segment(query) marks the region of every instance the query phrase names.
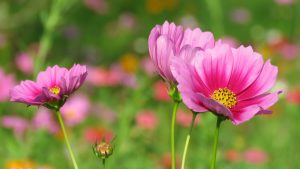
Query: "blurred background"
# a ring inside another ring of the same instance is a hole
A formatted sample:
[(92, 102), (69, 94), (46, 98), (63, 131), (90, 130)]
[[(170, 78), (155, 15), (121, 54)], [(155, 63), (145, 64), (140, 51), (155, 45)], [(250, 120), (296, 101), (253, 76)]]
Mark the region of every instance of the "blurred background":
[[(70, 68), (74, 63), (87, 64), (89, 73), (85, 84), (68, 101), (61, 110), (78, 164), (80, 169), (91, 169), (102, 168), (101, 161), (93, 154), (92, 147), (96, 140), (105, 139), (114, 146), (114, 153), (107, 161), (107, 169), (171, 169), (170, 148), (170, 128), (172, 104), (168, 96), (166, 85), (155, 72), (154, 68), (149, 59), (147, 41), (150, 30), (157, 24), (161, 24), (166, 20), (191, 28), (199, 27), (204, 31), (212, 31), (217, 39), (222, 39), (233, 46), (250, 45), (279, 68), (279, 77), (275, 88), (284, 90), (279, 102), (270, 109), (274, 110), (272, 115), (257, 117), (239, 126), (234, 126), (228, 121), (222, 124), (217, 161), (217, 167), (224, 169), (300, 169), (299, 127), (300, 113), (300, 83), (299, 79), (300, 63), (300, 4), (298, 0), (255, 0), (247, 1), (225, 0), (98, 0), (0, 0), (0, 155), (0, 168), (9, 169), (13, 168), (18, 169), (67, 169), (72, 168), (64, 142), (55, 114), (46, 109), (8, 102), (9, 89), (23, 80), (28, 79), (34, 80), (38, 72), (56, 64)], [(215, 119), (211, 113), (199, 115), (192, 137), (186, 164), (187, 169), (200, 169), (209, 168)], [(177, 162), (180, 166), (185, 137), (193, 114), (181, 103), (177, 118), (176, 135)]]

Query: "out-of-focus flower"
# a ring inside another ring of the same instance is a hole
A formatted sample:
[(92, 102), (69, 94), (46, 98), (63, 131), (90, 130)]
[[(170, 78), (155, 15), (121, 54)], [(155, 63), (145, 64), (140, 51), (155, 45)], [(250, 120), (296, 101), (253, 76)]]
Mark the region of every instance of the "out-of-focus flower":
[(177, 26), (173, 23), (166, 22), (162, 25), (157, 25), (152, 29), (148, 40), (148, 44), (150, 57), (154, 64), (158, 73), (159, 73), (162, 78), (171, 83), (176, 84), (176, 80), (173, 76), (170, 68), (171, 62), (174, 58), (181, 56), (186, 57), (182, 55), (179, 55), (183, 49), (185, 49), (188, 45), (194, 48), (201, 48), (202, 51), (208, 48), (212, 48), (214, 45), (214, 38), (212, 32), (203, 32), (198, 28), (192, 30), (188, 29), (184, 30), (182, 26)]
[(108, 130), (109, 129), (101, 128), (92, 127), (85, 129), (84, 133), (84, 137), (86, 141), (90, 143), (94, 143), (98, 141), (102, 141), (103, 140), (107, 142), (111, 142), (114, 137), (114, 133), (113, 132)]
[(138, 86), (137, 81), (135, 75), (133, 73), (129, 73), (125, 72), (122, 66), (118, 64), (115, 64), (111, 66), (111, 72), (115, 73), (113, 74), (118, 74), (121, 78), (120, 85), (123, 85), (127, 87), (134, 88)]
[(267, 162), (268, 160), (268, 156), (263, 150), (257, 149), (249, 149), (245, 151), (243, 156), (245, 161), (252, 164), (263, 164)]
[(9, 160), (5, 162), (5, 169), (37, 169), (37, 167), (35, 163), (31, 160)]
[(153, 86), (154, 94), (154, 98), (159, 101), (166, 101), (166, 102), (170, 101), (170, 98), (168, 94), (168, 89), (166, 85), (163, 81), (156, 81)]
[(71, 96), (71, 97), (64, 105), (60, 110), (63, 117), (67, 125), (72, 126), (73, 126), (80, 123), (85, 120), (86, 117), (88, 113), (90, 106), (90, 105), (89, 101), (87, 97), (81, 94), (76, 94), (78, 95)]
[[(190, 127), (192, 120), (192, 116), (193, 116), (191, 112), (186, 112), (180, 109), (179, 109), (177, 113), (176, 120), (178, 124), (184, 127), (188, 127), (186, 128)], [(198, 125), (200, 122), (200, 115), (199, 113), (196, 117), (195, 121), (195, 125)]]
[(300, 48), (299, 44), (295, 44), (287, 40), (287, 38), (283, 37), (283, 36), (279, 31), (275, 30), (272, 30), (267, 33), (267, 44), (270, 49), (272, 53), (277, 53), (281, 55), (286, 59), (292, 59), (299, 55), (300, 53)]
[(109, 8), (109, 6), (107, 2), (105, 1), (107, 0), (83, 0), (83, 1), (86, 6), (87, 7), (93, 11), (99, 14), (104, 14), (108, 12)]
[(249, 22), (249, 21), (251, 18), (249, 11), (245, 8), (238, 8), (234, 9), (231, 13), (231, 20), (236, 23), (240, 24), (244, 24), (248, 22)]
[(24, 73), (28, 75), (32, 74), (34, 66), (33, 65), (33, 59), (26, 53), (20, 53), (16, 56), (16, 60), (15, 61), (18, 68), (20, 70)]
[(287, 92), (287, 101), (291, 103), (298, 104), (300, 104), (300, 89), (293, 89), (295, 90), (291, 90)]
[(198, 27), (198, 23), (196, 19), (193, 15), (186, 15), (182, 17), (180, 22), (182, 26), (191, 28), (195, 28)]
[(50, 110), (43, 107), (40, 107), (36, 113), (33, 119), (32, 120), (32, 124), (34, 128), (39, 129), (44, 129), (48, 131), (49, 133), (56, 134), (59, 132), (59, 128), (57, 124), (53, 118), (53, 114)]
[(135, 55), (132, 53), (126, 53), (128, 54), (124, 54), (121, 58), (120, 62), (122, 67), (124, 71), (128, 73), (132, 73), (136, 71), (138, 67), (138, 61), (136, 55)]
[(118, 23), (119, 21), (119, 26), (123, 28), (130, 29), (134, 29), (136, 25), (136, 20), (134, 16), (135, 15), (133, 15), (130, 13), (124, 13), (120, 15), (119, 18)]
[(146, 3), (146, 8), (149, 13), (154, 14), (159, 14), (163, 9), (163, 3), (159, 0), (147, 0)]
[[(171, 153), (165, 153), (162, 157), (161, 162), (161, 166), (162, 164), (163, 169), (171, 169), (172, 167), (172, 162)], [(176, 155), (176, 167), (174, 168), (179, 169), (181, 164), (180, 161)]]
[(205, 112), (208, 110), (225, 117), (231, 120), (233, 124), (237, 125), (251, 119), (256, 115), (263, 114), (268, 114), (272, 112), (267, 109), (277, 102), (279, 92), (270, 93), (268, 92), (274, 85), (277, 78), (278, 68), (271, 64), (269, 60), (264, 63), (262, 56), (254, 51), (251, 47), (246, 47), (242, 46), (236, 49), (222, 43), (218, 43), (214, 48), (203, 51), (199, 49), (195, 51), (193, 48), (186, 48), (181, 54), (192, 59), (188, 60), (177, 57), (172, 64), (172, 72), (178, 83), (178, 89), (181, 94), (183, 101), (187, 106), (189, 108), (196, 112)]
[(83, 83), (87, 75), (87, 71), (85, 66), (80, 65), (76, 64), (69, 70), (56, 66), (52, 67), (48, 67), (47, 70), (39, 73), (37, 78), (37, 82), (31, 81), (30, 80), (22, 81), (20, 85), (18, 85), (11, 90), (11, 101), (17, 102), (24, 103), (28, 105), (42, 105), (48, 108), (53, 109), (59, 109), (64, 103), (69, 95), (79, 88)]
[(142, 59), (141, 64), (141, 68), (148, 74), (146, 75), (153, 76), (155, 74), (156, 70), (156, 69), (153, 63), (149, 57), (144, 57), (146, 58)]
[(275, 2), (276, 3), (280, 5), (290, 5), (296, 2), (295, 0), (274, 0)]
[(89, 67), (89, 76), (87, 77), (87, 81), (91, 83), (92, 85), (99, 86), (115, 86), (119, 84), (122, 79), (122, 75), (116, 72), (113, 72), (108, 69), (98, 68)]
[(14, 76), (10, 75), (6, 75), (4, 71), (0, 68), (0, 83), (1, 81), (0, 86), (0, 102), (2, 101), (6, 101), (9, 97), (9, 93), (10, 89), (14, 87), (15, 83), (15, 81)]
[(231, 149), (226, 151), (225, 150), (225, 155), (224, 155), (226, 160), (230, 162), (236, 162), (240, 161), (240, 156), (239, 152), (233, 149)]
[(140, 112), (136, 115), (136, 116), (135, 120), (138, 127), (140, 128), (152, 130), (155, 129), (158, 123), (158, 119), (155, 113), (151, 111), (147, 110), (144, 111)]
[(108, 122), (112, 123), (116, 121), (116, 114), (115, 112), (111, 110), (112, 109), (100, 103), (98, 103), (98, 104), (94, 106), (92, 112), (94, 112), (95, 115), (101, 119), (106, 122)]
[(21, 117), (17, 116), (3, 116), (1, 120), (1, 123), (3, 127), (13, 129), (15, 136), (20, 137), (22, 137), (24, 133), (29, 126), (29, 122), (25, 119)]
[(63, 33), (66, 38), (70, 40), (73, 40), (79, 37), (80, 36), (80, 32), (79, 27), (78, 27), (74, 25), (68, 25), (70, 26), (66, 26), (63, 30)]

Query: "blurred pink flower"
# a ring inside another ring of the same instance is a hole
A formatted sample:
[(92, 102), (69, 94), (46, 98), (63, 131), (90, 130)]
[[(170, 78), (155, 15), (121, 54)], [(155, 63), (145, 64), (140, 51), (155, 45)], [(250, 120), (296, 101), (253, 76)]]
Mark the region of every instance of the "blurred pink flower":
[(168, 90), (167, 86), (164, 82), (160, 80), (161, 81), (156, 81), (153, 86), (154, 94), (154, 98), (159, 101), (166, 101), (166, 102), (170, 101), (170, 98), (168, 94)]
[(135, 28), (136, 24), (136, 20), (134, 16), (135, 15), (133, 15), (130, 13), (124, 13), (120, 15), (119, 18), (119, 26), (123, 28), (131, 29)]
[(73, 40), (77, 38), (78, 36), (79, 38), (80, 32), (79, 27), (74, 25), (68, 25), (70, 26), (66, 26), (63, 30), (63, 33), (66, 38), (70, 40)]
[(277, 4), (282, 5), (288, 5), (292, 4), (296, 2), (295, 0), (274, 0)]
[(10, 89), (14, 88), (15, 82), (14, 76), (10, 75), (6, 75), (4, 71), (0, 68), (0, 83), (1, 81), (0, 86), (0, 102), (5, 101), (9, 98), (9, 93)]
[(283, 47), (279, 49), (280, 54), (285, 58), (288, 59), (292, 59), (296, 57), (297, 55), (298, 57), (300, 53), (300, 49), (299, 45), (293, 44), (291, 43), (287, 43), (283, 46), (281, 46)]
[(231, 149), (226, 151), (225, 152), (225, 159), (230, 162), (236, 162), (240, 161), (240, 156), (239, 152), (233, 149)]
[(203, 32), (198, 28), (192, 30), (188, 28), (188, 29), (184, 30), (182, 26), (177, 26), (173, 23), (168, 23), (170, 22), (165, 21), (163, 25), (156, 25), (151, 31), (148, 40), (148, 45), (150, 57), (152, 61), (156, 68), (156, 70), (160, 75), (165, 80), (171, 83), (176, 84), (176, 80), (172, 75), (170, 67), (172, 59), (177, 57), (182, 49), (184, 49), (188, 45), (192, 46), (193, 48), (197, 47), (203, 49), (212, 48), (214, 45), (214, 38), (212, 32)]
[(147, 75), (152, 76), (154, 75), (156, 71), (155, 67), (153, 63), (149, 57), (144, 58), (141, 62), (141, 68), (145, 71)]
[(147, 110), (144, 111), (140, 112), (136, 115), (136, 116), (135, 120), (137, 125), (139, 128), (152, 130), (155, 129), (158, 123), (158, 119), (155, 113), (151, 111)]
[(65, 103), (63, 107), (61, 107), (60, 111), (67, 125), (72, 126), (73, 126), (80, 123), (85, 120), (86, 117), (89, 111), (90, 105), (90, 103), (87, 97), (83, 95), (80, 94), (76, 94), (78, 95), (71, 96), (68, 101), (68, 102)]
[(237, 48), (239, 45), (239, 43), (235, 38), (228, 36), (221, 38), (223, 43), (227, 44), (232, 47)]
[(113, 132), (109, 130), (104, 128), (91, 127), (86, 129), (85, 129), (84, 133), (84, 137), (87, 142), (90, 143), (94, 143), (98, 141), (102, 141), (103, 140), (107, 142), (111, 142), (114, 137), (114, 133)]
[(16, 60), (15, 61), (18, 68), (20, 70), (24, 73), (28, 75), (32, 74), (34, 66), (33, 64), (33, 60), (28, 54), (24, 53), (20, 53), (16, 56)]
[(231, 20), (236, 23), (240, 24), (244, 24), (248, 22), (249, 22), (249, 21), (251, 17), (249, 11), (245, 8), (238, 8), (234, 9), (231, 13)]
[(25, 119), (21, 117), (17, 116), (10, 115), (12, 116), (3, 116), (1, 120), (1, 123), (3, 127), (13, 129), (15, 136), (20, 137), (22, 137), (26, 129), (28, 129), (29, 125), (29, 122)]
[(245, 151), (243, 156), (245, 161), (252, 164), (263, 164), (267, 162), (268, 160), (268, 156), (263, 150), (257, 149), (249, 149)]
[(53, 118), (53, 113), (55, 113), (50, 111), (50, 110), (43, 107), (40, 107), (36, 113), (33, 119), (32, 120), (32, 124), (35, 129), (44, 129), (46, 130), (50, 133), (55, 134), (59, 132), (59, 127), (58, 125)]
[(86, 6), (87, 7), (93, 11), (99, 14), (104, 14), (108, 12), (109, 8), (109, 7), (106, 1), (104, 0), (83, 0), (83, 1)]
[[(192, 116), (193, 116), (191, 112), (186, 112), (180, 109), (179, 109), (177, 113), (176, 120), (178, 124), (184, 127), (188, 127), (186, 128), (190, 127), (192, 120)], [(196, 117), (195, 121), (195, 125), (198, 125), (200, 122), (200, 115), (199, 113)]]
[(294, 90), (288, 91), (287, 96), (287, 101), (291, 103), (298, 104), (300, 104), (300, 89), (298, 89)]
[(252, 47), (246, 47), (242, 46), (236, 49), (224, 44), (218, 42), (214, 49), (208, 49), (204, 51), (199, 49), (187, 48), (180, 53), (189, 59), (182, 59), (182, 57), (177, 57), (173, 62), (171, 70), (178, 83), (178, 89), (186, 106), (196, 112), (203, 112), (210, 111), (227, 118), (231, 120), (233, 124), (237, 125), (249, 120), (255, 116), (261, 114), (268, 114), (272, 112), (267, 109), (277, 102), (280, 91), (272, 93), (268, 92), (274, 85), (277, 78), (278, 68), (271, 64), (269, 59), (265, 64), (261, 55), (253, 51)]
[(91, 84), (95, 86), (114, 86), (119, 85), (122, 79), (122, 75), (120, 73), (111, 71), (108, 69), (101, 68), (89, 67), (89, 76), (87, 77), (87, 81)]
[(115, 112), (111, 110), (112, 109), (106, 106), (101, 103), (98, 103), (98, 104), (94, 106), (92, 111), (96, 116), (97, 117), (101, 119), (106, 122), (112, 123), (116, 121), (116, 114)]
[(42, 105), (51, 108), (53, 107), (49, 107), (53, 103), (57, 103), (59, 107), (64, 103), (64, 99), (71, 94), (80, 87), (83, 83), (87, 75), (87, 71), (85, 66), (80, 65), (76, 64), (69, 70), (57, 66), (52, 67), (48, 67), (47, 70), (39, 73), (37, 78), (37, 82), (32, 81), (30, 80), (22, 81), (20, 85), (15, 86), (11, 91), (11, 101), (16, 102), (24, 103), (28, 105)]

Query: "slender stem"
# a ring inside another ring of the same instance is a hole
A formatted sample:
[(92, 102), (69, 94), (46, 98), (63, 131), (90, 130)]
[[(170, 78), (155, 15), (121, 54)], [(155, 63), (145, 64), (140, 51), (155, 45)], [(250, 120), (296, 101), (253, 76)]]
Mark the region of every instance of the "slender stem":
[(67, 147), (68, 150), (74, 167), (74, 169), (78, 169), (78, 167), (76, 161), (74, 157), (73, 152), (70, 145), (68, 137), (65, 130), (64, 123), (59, 111), (56, 111), (57, 116), (59, 120), (59, 122), (61, 126), (61, 128), (63, 132), (65, 139), (65, 140)]
[(102, 159), (103, 169), (105, 169), (105, 159)]
[(214, 139), (213, 152), (212, 156), (211, 165), (210, 169), (215, 169), (216, 158), (217, 152), (218, 140), (220, 127), (221, 123), (224, 119), (223, 117), (219, 116), (218, 115), (217, 120), (216, 126)]
[(176, 167), (175, 149), (175, 127), (176, 115), (178, 107), (178, 106), (180, 102), (176, 101), (175, 102), (173, 109), (172, 116), (171, 131), (171, 148), (172, 164), (172, 169), (175, 169)]
[(186, 140), (183, 154), (182, 161), (181, 169), (184, 169), (186, 157), (187, 152), (189, 145), (189, 143), (193, 127), (194, 127), (194, 123), (197, 115), (197, 113), (193, 112), (192, 122), (191, 123), (189, 132), (186, 138)]

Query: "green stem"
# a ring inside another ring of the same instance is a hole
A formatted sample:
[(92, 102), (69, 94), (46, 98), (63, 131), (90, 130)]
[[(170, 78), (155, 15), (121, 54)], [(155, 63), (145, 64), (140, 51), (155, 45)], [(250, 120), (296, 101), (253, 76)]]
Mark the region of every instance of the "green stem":
[(192, 122), (191, 123), (189, 132), (186, 138), (186, 139), (183, 155), (182, 160), (181, 169), (184, 169), (185, 163), (187, 152), (189, 145), (189, 143), (193, 127), (194, 127), (194, 123), (197, 115), (197, 113), (193, 112)]
[(217, 152), (218, 140), (220, 127), (221, 123), (224, 119), (222, 116), (218, 116), (217, 119), (215, 134), (214, 139), (213, 152), (212, 156), (211, 165), (210, 169), (215, 169), (216, 158)]
[(65, 130), (64, 123), (59, 111), (56, 111), (57, 116), (59, 120), (59, 122), (61, 126), (61, 128), (63, 132), (65, 139), (65, 140), (67, 147), (68, 150), (74, 167), (74, 169), (78, 169), (78, 167), (72, 151), (69, 141), (68, 137)]
[(172, 169), (175, 169), (176, 167), (175, 149), (175, 129), (176, 115), (178, 107), (178, 106), (180, 102), (176, 101), (175, 102), (173, 109), (172, 116), (171, 131), (171, 148), (172, 164)]
[(105, 159), (102, 159), (103, 169), (105, 169)]

